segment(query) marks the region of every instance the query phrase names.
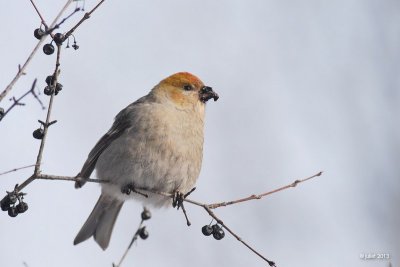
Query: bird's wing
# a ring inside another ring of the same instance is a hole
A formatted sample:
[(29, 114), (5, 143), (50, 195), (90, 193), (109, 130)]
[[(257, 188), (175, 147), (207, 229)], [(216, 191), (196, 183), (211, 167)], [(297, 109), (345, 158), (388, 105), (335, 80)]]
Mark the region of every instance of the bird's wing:
[(115, 118), (115, 120), (111, 128), (97, 143), (91, 151), (79, 174), (76, 176), (80, 178), (75, 184), (75, 187), (78, 188), (82, 187), (86, 183), (86, 179), (89, 178), (95, 167), (96, 163), (98, 159), (102, 153), (110, 144), (124, 133), (131, 125), (131, 121), (128, 117), (129, 111), (132, 104), (121, 111)]

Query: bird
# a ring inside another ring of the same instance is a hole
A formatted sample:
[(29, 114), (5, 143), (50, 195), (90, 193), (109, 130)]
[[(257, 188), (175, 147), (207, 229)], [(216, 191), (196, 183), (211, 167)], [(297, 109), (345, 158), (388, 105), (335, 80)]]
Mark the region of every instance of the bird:
[[(92, 237), (104, 251), (108, 247), (115, 222), (125, 201), (132, 198), (154, 207), (166, 207), (172, 203), (171, 198), (155, 193), (158, 192), (186, 194), (193, 188), (200, 173), (203, 155), (205, 108), (207, 101), (211, 99), (217, 101), (219, 96), (211, 87), (207, 86), (196, 76), (187, 72), (178, 72), (164, 79), (151, 89), (149, 93), (126, 107), (117, 114), (111, 128), (96, 144), (89, 154), (81, 170), (76, 177), (75, 188), (81, 188), (95, 169), (97, 179), (109, 181), (101, 184), (101, 194), (94, 208), (74, 240), (74, 246)], [(146, 191), (147, 198), (140, 194), (130, 193), (140, 189)]]

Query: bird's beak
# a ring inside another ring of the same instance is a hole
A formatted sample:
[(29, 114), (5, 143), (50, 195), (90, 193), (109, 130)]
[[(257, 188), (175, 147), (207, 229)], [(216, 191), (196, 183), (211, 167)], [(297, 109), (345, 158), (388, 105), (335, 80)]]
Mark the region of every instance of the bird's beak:
[(217, 101), (219, 97), (217, 93), (215, 93), (211, 87), (207, 86), (204, 86), (200, 89), (199, 93), (200, 101), (203, 101), (201, 102), (206, 103), (209, 99), (213, 98), (215, 102), (216, 101)]

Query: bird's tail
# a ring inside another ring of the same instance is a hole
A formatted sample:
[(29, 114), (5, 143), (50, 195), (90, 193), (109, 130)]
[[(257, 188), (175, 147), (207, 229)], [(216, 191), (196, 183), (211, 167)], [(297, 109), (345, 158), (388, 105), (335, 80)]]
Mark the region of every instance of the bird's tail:
[(95, 240), (104, 251), (108, 247), (112, 232), (114, 224), (121, 208), (123, 204), (123, 201), (113, 198), (106, 196), (102, 194), (99, 198), (98, 201), (90, 215), (84, 224), (74, 240), (74, 245), (78, 244), (84, 241), (93, 236)]

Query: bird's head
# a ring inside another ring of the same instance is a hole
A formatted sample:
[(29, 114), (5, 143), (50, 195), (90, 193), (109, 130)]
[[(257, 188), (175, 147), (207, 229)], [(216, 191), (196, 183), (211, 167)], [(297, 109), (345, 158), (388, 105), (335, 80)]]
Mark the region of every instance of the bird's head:
[(218, 94), (213, 91), (211, 87), (205, 86), (201, 80), (194, 75), (187, 72), (179, 72), (168, 77), (163, 80), (153, 89), (153, 93), (164, 98), (166, 98), (179, 108), (184, 109), (191, 108), (199, 106), (203, 106), (208, 100), (212, 98), (216, 101), (219, 97)]

